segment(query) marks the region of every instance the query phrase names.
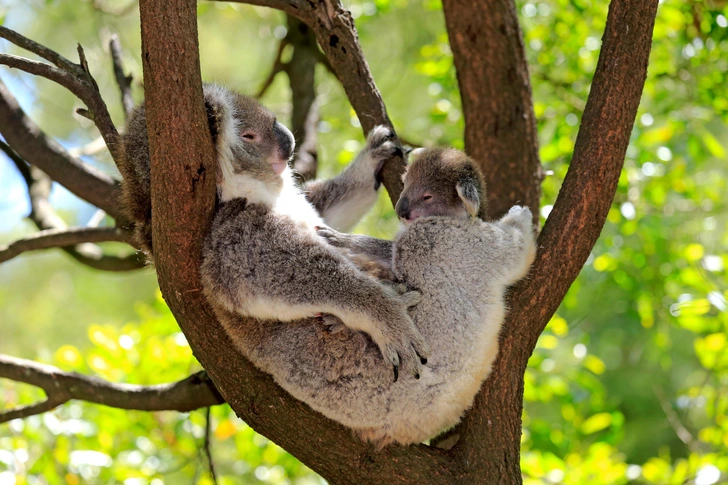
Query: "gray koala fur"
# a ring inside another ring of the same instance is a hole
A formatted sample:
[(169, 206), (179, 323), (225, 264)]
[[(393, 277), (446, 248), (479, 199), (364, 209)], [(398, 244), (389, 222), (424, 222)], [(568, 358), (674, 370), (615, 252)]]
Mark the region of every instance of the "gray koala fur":
[[(220, 86), (205, 83), (203, 93), (218, 162), (218, 210), (204, 250), (201, 274), (207, 297), (213, 305), (248, 317), (287, 321), (309, 317), (324, 312), (336, 315), (346, 326), (369, 333), (396, 374), (400, 365), (411, 374), (418, 372), (421, 357), (428, 354), (427, 346), (406, 310), (420, 296), (413, 292), (402, 295), (361, 272), (316, 234), (315, 228), (325, 224), (343, 229), (351, 227), (375, 202), (379, 185), (378, 178), (383, 162), (401, 151), (391, 130), (381, 125), (373, 129), (362, 152), (339, 176), (298, 188), (287, 163), (293, 154), (293, 136), (271, 113), (256, 101)], [(124, 203), (136, 227), (136, 234), (145, 251), (152, 254), (149, 158), (144, 105), (131, 115), (122, 141), (126, 153), (122, 165)]]
[[(395, 278), (421, 293), (421, 301), (410, 313), (420, 331), (431, 347), (431, 357), (417, 377), (409, 374), (394, 382), (372, 340), (360, 332), (338, 325), (312, 325), (311, 320), (299, 320), (285, 323), (243, 319), (230, 308), (216, 307), (218, 317), (237, 346), (257, 367), (273, 376), (277, 383), (298, 399), (330, 418), (354, 430), (361, 438), (383, 446), (392, 443), (408, 444), (421, 442), (455, 425), (470, 406), (482, 383), (489, 374), (498, 350), (498, 336), (505, 313), (504, 295), (507, 287), (526, 275), (536, 253), (531, 214), (528, 209), (516, 206), (498, 222), (487, 223), (476, 217), (439, 216), (418, 218), (409, 224), (393, 243), (360, 236), (356, 239), (363, 247), (390, 254)], [(237, 207), (225, 207), (220, 213), (213, 233), (224, 225), (230, 233), (240, 232), (238, 217), (247, 217), (240, 201)], [(249, 272), (247, 263), (215, 251), (214, 259), (229, 263), (228, 278), (236, 271)], [(338, 292), (336, 287), (318, 285), (312, 279), (310, 287), (313, 292)], [(318, 257), (312, 253), (304, 256), (311, 261)], [(285, 281), (289, 274), (281, 273), (280, 278)], [(213, 235), (209, 241), (221, 239)]]

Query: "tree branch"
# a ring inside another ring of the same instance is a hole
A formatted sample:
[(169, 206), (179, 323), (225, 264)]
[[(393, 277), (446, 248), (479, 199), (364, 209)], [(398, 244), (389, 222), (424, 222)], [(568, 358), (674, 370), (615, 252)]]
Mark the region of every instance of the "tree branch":
[(301, 182), (315, 179), (318, 166), (317, 140), (318, 108), (316, 101), (315, 71), (319, 58), (320, 52), (314, 35), (309, 27), (301, 21), (289, 15), (287, 19), (288, 31), (286, 38), (289, 44), (293, 46), (293, 54), (285, 69), (288, 76), (291, 89), (292, 107), (291, 128), (295, 138), (297, 149), (293, 166)]
[(269, 74), (262, 84), (255, 96), (258, 99), (262, 97), (267, 91), (270, 86), (273, 82), (277, 74), (285, 70), (285, 65), (282, 61), (282, 55), (285, 48), (288, 44), (287, 40), (285, 38), (280, 41), (273, 65)]
[(3, 26), (0, 26), (0, 38), (4, 38), (12, 43), (49, 61), (56, 66), (70, 72), (76, 69), (77, 65), (56, 52), (32, 40), (27, 38), (16, 32)]
[(205, 411), (205, 426), (203, 446), (203, 450), (205, 454), (211, 481), (213, 482), (213, 485), (218, 485), (217, 476), (214, 462), (211, 451), (211, 427), (212, 423), (211, 408), (207, 407)]
[(465, 151), (480, 165), (486, 180), (489, 218), (498, 218), (516, 204), (529, 206), (534, 216), (534, 223), (538, 223), (538, 214), (542, 173), (538, 153), (538, 143), (527, 64), (515, 3), (511, 0), (443, 0), (443, 9), (459, 85), (465, 123)]
[[(658, 0), (611, 0), (601, 52), (577, 139), (573, 158), (555, 205), (538, 239), (539, 250), (529, 278), (511, 289), (510, 308), (502, 333), (502, 344), (491, 375), (486, 382), (462, 425), (462, 439), (455, 449), (461, 459), (473, 464), (472, 473), (486, 483), (520, 483), (516, 468), (503, 467), (502, 455), (517, 459), (520, 440), (524, 371), (538, 338), (580, 271), (599, 236), (615, 193), (645, 79)], [(483, 441), (483, 436), (494, 437)]]
[(540, 250), (526, 287), (512, 301), (520, 311), (514, 316), (512, 330), (527, 337), (529, 353), (535, 346), (536, 341), (585, 263), (600, 234), (615, 194), (646, 76), (658, 0), (612, 0), (602, 41), (602, 48), (576, 141), (573, 158), (557, 199), (538, 240)]
[(72, 156), (56, 142), (46, 136), (32, 120), (28, 118), (6, 86), (0, 80), (0, 131), (10, 147), (23, 159), (40, 168), (70, 191), (79, 197), (104, 210), (118, 220), (124, 220), (124, 215), (119, 206), (120, 189), (117, 182), (105, 173)]
[(111, 383), (95, 377), (62, 371), (55, 367), (27, 360), (4, 355), (0, 355), (0, 378), (26, 383), (43, 389), (48, 397), (46, 401), (33, 405), (20, 407), (0, 412), (0, 423), (45, 412), (73, 399), (104, 405), (120, 409), (150, 411), (159, 411), (172, 410), (184, 412), (223, 403), (224, 401), (212, 382), (203, 370), (182, 380), (173, 383), (149, 386)]
[[(102, 135), (113, 158), (118, 163), (122, 155), (119, 140), (119, 134), (111, 119), (105, 103), (100, 94), (96, 83), (89, 70), (82, 47), (78, 45), (79, 64), (73, 63), (67, 59), (51, 50), (3, 26), (0, 30), (0, 36), (19, 46), (37, 54), (55, 64), (57, 68), (35, 61), (16, 56), (5, 54), (0, 54), (0, 63), (23, 70), (27, 72), (47, 78), (63, 86), (85, 103), (89, 110), (92, 119)], [(21, 155), (21, 151), (14, 147)]]
[[(40, 230), (50, 230), (67, 231), (67, 225), (64, 220), (57, 215), (48, 201), (52, 184), (50, 178), (37, 167), (29, 167), (6, 143), (0, 142), (0, 147), (13, 161), (26, 182), (31, 205), (31, 212), (29, 217)], [(143, 268), (145, 264), (138, 254), (133, 254), (123, 257), (104, 255), (100, 247), (86, 242), (72, 246), (68, 246), (60, 248), (81, 263), (92, 268), (107, 271), (126, 271)]]
[(73, 246), (82, 243), (115, 242), (123, 242), (129, 244), (134, 244), (132, 235), (128, 231), (114, 227), (90, 228), (81, 227), (66, 229), (51, 229), (39, 232), (25, 238), (17, 240), (7, 245), (0, 245), (0, 263), (7, 261), (27, 251)]
[[(269, 7), (281, 10), (305, 23), (312, 29), (321, 48), (326, 56), (333, 72), (341, 82), (349, 100), (358, 117), (365, 135), (375, 126), (380, 124), (392, 127), (383, 100), (376, 86), (358, 41), (358, 37), (351, 14), (343, 6), (339, 0), (321, 0), (316, 2), (304, 0), (232, 0), (236, 2)], [(382, 172), (383, 183), (393, 204), (397, 201), (403, 187), (401, 176), (406, 166), (402, 158), (396, 157), (385, 162)]]
[(120, 90), (122, 106), (127, 120), (134, 108), (134, 104), (131, 91), (131, 84), (133, 79), (133, 75), (126, 75), (124, 71), (122, 59), (121, 45), (118, 35), (112, 35), (109, 43), (109, 47), (112, 58), (113, 67), (115, 78)]

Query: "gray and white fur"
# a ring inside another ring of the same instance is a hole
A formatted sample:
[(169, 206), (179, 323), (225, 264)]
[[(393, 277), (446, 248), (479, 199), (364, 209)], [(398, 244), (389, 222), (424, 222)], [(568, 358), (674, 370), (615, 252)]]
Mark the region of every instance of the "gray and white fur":
[[(289, 321), (326, 313), (335, 315), (349, 328), (365, 332), (376, 342), (387, 363), (387, 372), (397, 375), (400, 365), (412, 376), (418, 372), (421, 362), (429, 353), (426, 343), (406, 311), (420, 296), (414, 291), (403, 295), (363, 273), (316, 234), (315, 228), (325, 224), (347, 230), (374, 203), (379, 185), (378, 179), (383, 161), (401, 151), (391, 130), (380, 126), (371, 131), (363, 151), (342, 174), (330, 180), (313, 183), (302, 190), (296, 186), (288, 162), (293, 154), (293, 137), (289, 130), (275, 120), (275, 116), (253, 99), (216, 85), (204, 84), (203, 91), (211, 132), (217, 152), (218, 168), (218, 205), (213, 225), (204, 247), (201, 274), (206, 295), (215, 308), (259, 320)], [(145, 113), (143, 104), (132, 115), (122, 138), (126, 156), (122, 166), (124, 201), (141, 245), (147, 253), (152, 254), (149, 160)], [(358, 209), (350, 208), (355, 200)]]
[[(254, 100), (215, 85), (204, 85), (203, 92), (218, 159), (218, 206), (212, 227), (204, 245), (201, 275), (206, 295), (215, 308), (262, 320), (289, 321), (324, 313), (335, 315), (349, 328), (367, 333), (379, 347), (390, 374), (397, 378), (400, 368), (409, 375), (418, 374), (422, 360), (429, 355), (428, 347), (406, 310), (419, 300), (417, 292), (403, 294), (363, 273), (315, 232), (315, 228), (326, 224), (346, 230), (374, 203), (379, 185), (378, 178), (383, 162), (401, 151), (391, 130), (379, 126), (370, 133), (365, 148), (346, 170), (331, 180), (313, 183), (302, 190), (296, 186), (288, 162), (293, 152), (293, 136), (273, 115)], [(149, 164), (143, 106), (132, 117), (124, 137), (124, 144), (128, 158), (124, 171), (128, 206), (136, 209), (137, 232), (148, 251), (152, 251), (149, 197)], [(347, 212), (353, 199), (358, 207), (353, 216)]]
[[(393, 272), (398, 280), (421, 293), (421, 302), (410, 312), (416, 325), (431, 347), (432, 356), (417, 376), (405, 375), (395, 382), (382, 362), (376, 345), (363, 333), (339, 325), (335, 332), (327, 325), (312, 325), (310, 320), (299, 320), (285, 323), (247, 320), (226, 308), (217, 313), (234, 342), (255, 365), (269, 374), (292, 395), (326, 416), (354, 430), (362, 438), (383, 446), (390, 443), (411, 444), (426, 440), (455, 425), (470, 406), (482, 383), (489, 374), (498, 350), (498, 335), (506, 312), (504, 296), (507, 287), (526, 275), (535, 253), (531, 213), (527, 208), (517, 206), (497, 222), (487, 223), (470, 213), (479, 205), (478, 194), (482, 194), (482, 178), (458, 180), (476, 191), (463, 192), (472, 197), (464, 205), (472, 207), (465, 217), (458, 214), (427, 216), (427, 210), (410, 222), (390, 247)], [(223, 209), (216, 223), (231, 233), (243, 231), (240, 208)], [(229, 262), (228, 274), (248, 272), (249, 266), (239, 258)], [(310, 286), (315, 291), (337, 291), (331, 287), (318, 288), (313, 279)], [(228, 256), (221, 253), (215, 258), (228, 262)], [(330, 238), (336, 231), (322, 230)], [(450, 189), (459, 194), (454, 181)]]

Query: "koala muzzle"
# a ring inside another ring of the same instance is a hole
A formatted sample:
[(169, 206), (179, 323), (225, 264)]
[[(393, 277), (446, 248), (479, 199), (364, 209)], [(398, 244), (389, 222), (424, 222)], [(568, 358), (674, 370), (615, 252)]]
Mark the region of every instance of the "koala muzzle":
[(410, 203), (408, 197), (400, 197), (395, 207), (395, 211), (399, 218), (407, 220), (411, 219), (410, 218)]
[(278, 145), (279, 153), (282, 159), (288, 160), (293, 156), (295, 145), (294, 137), (290, 130), (280, 123), (276, 121), (274, 127), (274, 131)]

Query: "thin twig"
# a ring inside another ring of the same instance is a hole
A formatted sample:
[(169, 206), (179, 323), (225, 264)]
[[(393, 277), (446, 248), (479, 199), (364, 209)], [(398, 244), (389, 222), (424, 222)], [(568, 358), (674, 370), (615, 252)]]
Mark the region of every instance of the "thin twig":
[(205, 430), (204, 437), (203, 448), (206, 458), (211, 479), (214, 485), (217, 485), (217, 478), (214, 463), (211, 452), (211, 407), (207, 407), (205, 410)]
[(113, 383), (94, 377), (71, 372), (65, 372), (53, 366), (41, 364), (36, 362), (4, 355), (0, 355), (0, 377), (14, 381), (29, 384), (43, 389), (49, 399), (40, 403), (28, 406), (17, 407), (0, 413), (0, 423), (46, 412), (57, 406), (74, 399), (100, 404), (120, 409), (150, 411), (172, 410), (186, 412), (223, 403), (224, 401), (205, 372), (199, 372), (174, 383), (146, 386), (117, 383)]
[(17, 240), (7, 245), (0, 245), (0, 263), (7, 261), (25, 252), (35, 250), (66, 247), (84, 243), (112, 242), (122, 242), (133, 245), (134, 241), (131, 233), (123, 229), (112, 227), (92, 228), (80, 227), (65, 229), (50, 229), (38, 232), (28, 237)]
[(79, 197), (104, 210), (118, 220), (123, 220), (125, 216), (119, 205), (120, 193), (118, 182), (107, 174), (71, 155), (58, 143), (44, 134), (38, 126), (28, 117), (5, 85), (0, 80), (0, 130), (7, 143), (20, 158), (40, 168), (51, 177)]
[(653, 391), (659, 402), (661, 407), (667, 418), (668, 422), (675, 432), (677, 436), (687, 447), (692, 452), (696, 452), (697, 448), (696, 443), (694, 438), (681, 421), (678, 415), (667, 398), (663, 389), (658, 386), (653, 384)]
[(277, 74), (285, 70), (286, 66), (282, 61), (282, 55), (285, 48), (288, 44), (287, 39), (282, 39), (279, 44), (276, 56), (273, 65), (269, 74), (260, 87), (255, 97), (259, 99), (265, 94), (273, 82)]
[(0, 30), (0, 36), (29, 51), (37, 54), (55, 64), (57, 68), (46, 64), (21, 57), (7, 54), (0, 54), (0, 63), (40, 76), (56, 82), (67, 89), (85, 103), (89, 110), (93, 121), (106, 142), (113, 158), (118, 164), (121, 159), (120, 136), (112, 121), (105, 103), (99, 92), (98, 86), (89, 69), (83, 49), (79, 43), (77, 47), (79, 58), (79, 64), (73, 63), (54, 51), (31, 40), (3, 26)]
[(122, 106), (123, 108), (127, 120), (134, 108), (134, 104), (132, 96), (131, 87), (133, 76), (125, 74), (123, 66), (121, 44), (118, 35), (113, 34), (109, 42), (109, 47), (112, 58), (114, 74), (118, 86), (120, 90)]
[[(68, 227), (65, 221), (57, 215), (48, 200), (52, 184), (50, 178), (38, 168), (30, 166), (7, 145), (0, 141), (0, 149), (6, 152), (18, 169), (26, 182), (31, 206), (31, 212), (28, 216), (40, 230), (54, 230), (67, 231)], [(145, 267), (143, 259), (137, 253), (122, 257), (111, 255), (105, 255), (97, 245), (89, 243), (82, 243), (71, 246), (66, 246), (61, 248), (72, 257), (84, 265), (100, 270), (116, 272), (133, 270)]]
[(3, 26), (0, 26), (0, 38), (4, 38), (17, 46), (36, 54), (42, 58), (47, 60), (56, 66), (67, 71), (72, 71), (79, 67), (79, 66), (56, 52), (32, 40), (27, 38), (16, 32)]

